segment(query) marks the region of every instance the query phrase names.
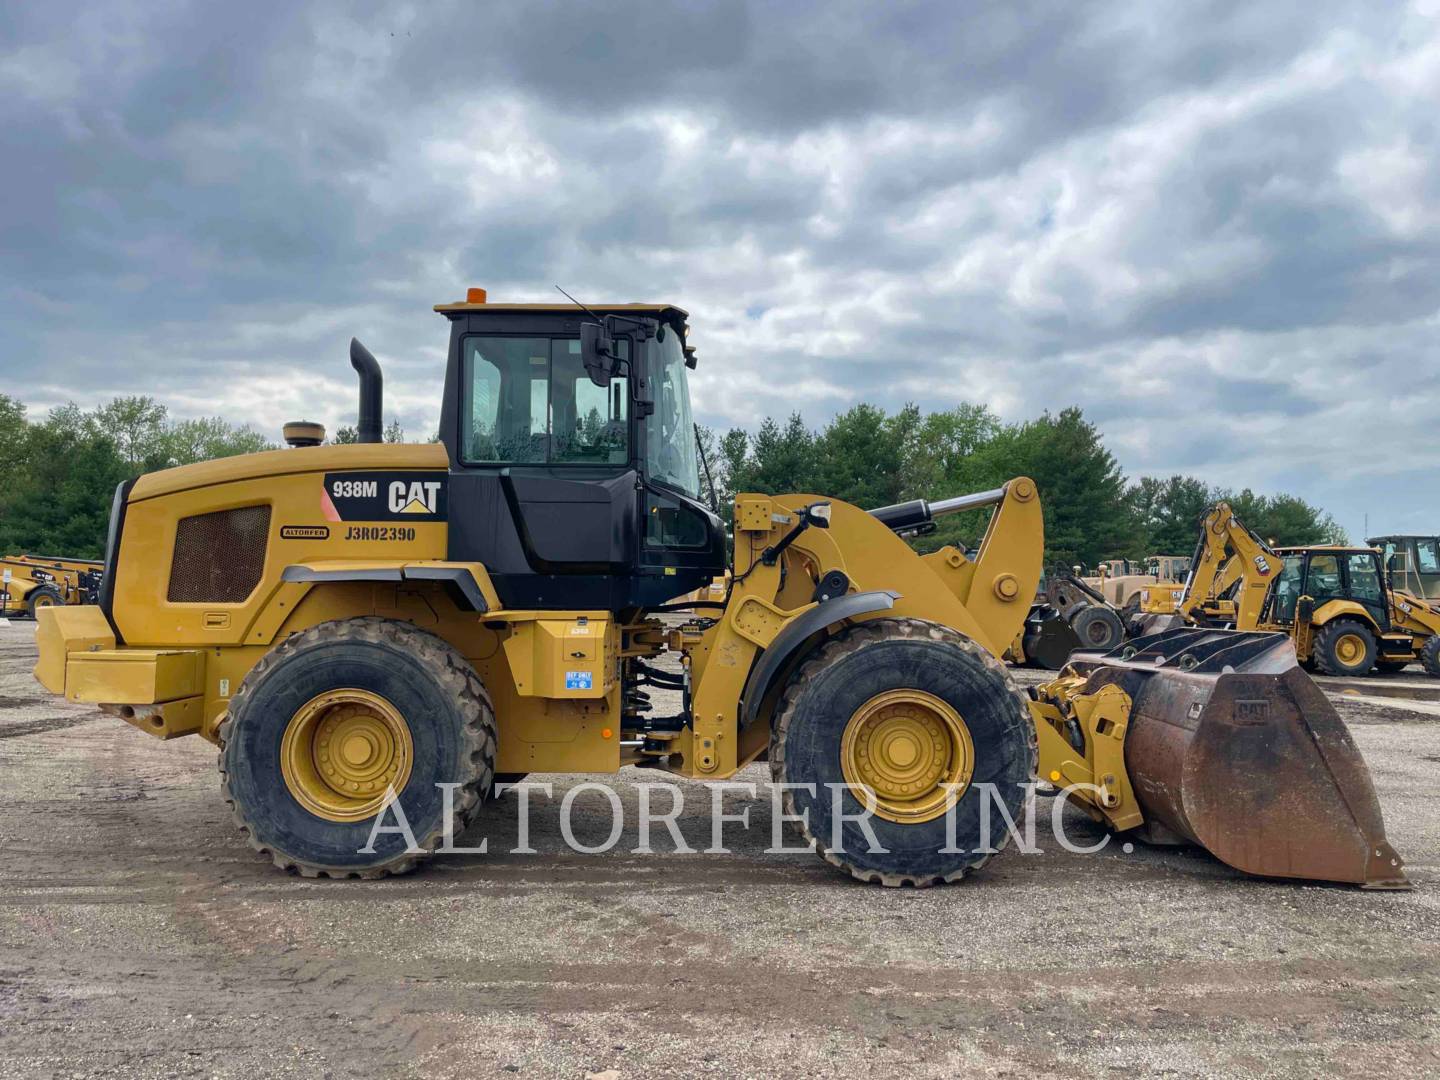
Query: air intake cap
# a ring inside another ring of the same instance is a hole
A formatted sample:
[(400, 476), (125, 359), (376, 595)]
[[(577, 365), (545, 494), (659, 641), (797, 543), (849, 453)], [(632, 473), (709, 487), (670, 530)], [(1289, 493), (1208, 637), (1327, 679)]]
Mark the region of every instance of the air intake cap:
[(292, 447), (300, 447), (317, 446), (324, 442), (326, 434), (326, 428), (321, 424), (308, 421), (297, 421), (287, 423), (283, 426), (282, 433), (285, 442)]

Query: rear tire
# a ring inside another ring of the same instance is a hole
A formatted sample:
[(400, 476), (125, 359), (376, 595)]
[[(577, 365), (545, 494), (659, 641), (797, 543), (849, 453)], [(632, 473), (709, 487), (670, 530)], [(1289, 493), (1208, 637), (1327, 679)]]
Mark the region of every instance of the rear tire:
[(1423, 668), (1427, 674), (1436, 677), (1440, 677), (1440, 634), (1435, 634), (1428, 639), (1421, 651), (1421, 661)]
[(1109, 651), (1119, 646), (1124, 639), (1125, 631), (1120, 618), (1111, 608), (1098, 606), (1086, 607), (1073, 618), (1072, 625), (1085, 650)]
[(1337, 619), (1323, 626), (1315, 635), (1312, 655), (1317, 668), (1322, 672), (1333, 676), (1356, 677), (1368, 674), (1376, 664), (1377, 646), (1374, 635), (1366, 625), (1354, 619)]
[[(891, 886), (926, 886), (957, 880), (986, 863), (1010, 838), (997, 807), (991, 807), (991, 850), (982, 850), (981, 802), (993, 796), (976, 785), (989, 783), (1017, 825), (1024, 820), (1026, 791), (1036, 763), (1035, 733), (1026, 701), (1003, 665), (974, 642), (949, 628), (916, 619), (879, 619), (848, 628), (820, 646), (792, 675), (777, 709), (769, 753), (773, 782), (816, 785), (814, 791), (790, 788), (782, 792), (786, 813), (804, 817), (798, 831), (826, 861), (859, 880)], [(874, 793), (880, 809), (867, 819), (883, 852), (871, 852), (864, 832), (853, 820), (844, 823), (838, 849), (832, 845), (835, 798), (847, 816), (862, 812), (852, 779), (857, 760), (880, 770)], [(953, 780), (961, 762), (968, 762), (967, 784), (947, 814), (942, 783)], [(947, 816), (954, 817), (956, 852), (947, 853)]]
[[(497, 730), (489, 696), (473, 668), (449, 643), (412, 625), (370, 616), (319, 624), (292, 636), (263, 657), (244, 679), (219, 730), (222, 789), (253, 849), (270, 855), (276, 866), (308, 876), (375, 878), (407, 872), (434, 851), (449, 825), (455, 838), (472, 822), (492, 782)], [(372, 853), (365, 853), (379, 814), (388, 828), (400, 823), (395, 808), (372, 805), (383, 800), (386, 785), (398, 789), (397, 803), (416, 843), (412, 851), (402, 831), (375, 834)], [(449, 821), (440, 784), (455, 784)]]
[(36, 613), (40, 608), (63, 605), (63, 598), (58, 589), (50, 585), (42, 585), (31, 591), (26, 598), (26, 607), (31, 618), (37, 618)]

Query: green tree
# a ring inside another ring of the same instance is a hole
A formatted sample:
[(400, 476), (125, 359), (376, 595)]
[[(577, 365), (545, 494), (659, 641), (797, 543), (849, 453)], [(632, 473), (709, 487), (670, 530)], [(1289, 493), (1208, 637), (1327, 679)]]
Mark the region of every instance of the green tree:
[(1044, 509), (1046, 565), (1094, 564), (1128, 545), (1131, 521), (1126, 505), (1124, 476), (1113, 455), (1104, 447), (1097, 429), (1084, 419), (1080, 408), (1070, 407), (1053, 416), (1048, 411), (1036, 420), (1003, 430), (986, 448), (986, 452), (1014, 465), (1012, 475), (1029, 475), (1037, 484)]
[(117, 485), (133, 473), (111, 437), (74, 403), (53, 410), (44, 422), (32, 425), (28, 434), (28, 462), (0, 501), (0, 550), (83, 557), (102, 556), (111, 501)]
[(173, 422), (167, 430), (164, 441), (165, 453), (169, 464), (179, 465), (248, 453), (276, 449), (276, 445), (248, 426), (235, 427), (220, 417), (207, 417)]
[(770, 417), (765, 420), (753, 440), (746, 470), (746, 487), (762, 494), (814, 491), (817, 474), (815, 437), (797, 412), (790, 416), (783, 428)]
[(913, 456), (913, 437), (920, 425), (918, 409), (912, 404), (891, 418), (877, 406), (860, 404), (836, 416), (812, 443), (814, 490), (867, 509), (901, 501), (906, 489), (906, 464)]
[(1264, 495), (1244, 487), (1240, 492), (1219, 491), (1215, 493), (1216, 501), (1225, 501), (1231, 506), (1239, 520), (1268, 542), (1278, 546), (1300, 546), (1327, 543), (1347, 543), (1346, 534), (1330, 515), (1295, 496), (1286, 494)]
[(1126, 500), (1133, 522), (1131, 543), (1125, 551), (1113, 553), (1139, 559), (1151, 555), (1188, 555), (1196, 544), (1200, 519), (1215, 500), (1215, 495), (1206, 484), (1195, 478), (1177, 474), (1164, 479), (1143, 477), (1126, 492)]
[(117, 452), (130, 468), (141, 471), (167, 467), (167, 408), (148, 396), (118, 397), (96, 410), (90, 420), (98, 429), (112, 440)]

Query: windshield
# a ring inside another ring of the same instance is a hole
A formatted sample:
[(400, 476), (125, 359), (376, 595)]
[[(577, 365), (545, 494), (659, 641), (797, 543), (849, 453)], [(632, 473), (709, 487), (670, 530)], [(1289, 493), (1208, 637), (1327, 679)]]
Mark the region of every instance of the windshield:
[(666, 483), (698, 498), (700, 490), (698, 460), (688, 386), (687, 371), (680, 336), (672, 329), (666, 329), (664, 339), (655, 343), (654, 353), (657, 358), (653, 382), (655, 411), (645, 419), (647, 472), (652, 479)]

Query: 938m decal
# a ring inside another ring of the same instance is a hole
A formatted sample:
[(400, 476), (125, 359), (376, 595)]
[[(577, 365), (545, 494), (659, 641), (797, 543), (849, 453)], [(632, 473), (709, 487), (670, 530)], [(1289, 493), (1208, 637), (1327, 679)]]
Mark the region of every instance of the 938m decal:
[(321, 510), (330, 521), (394, 521), (417, 522), (446, 520), (447, 473), (432, 471), (356, 471), (325, 474)]

